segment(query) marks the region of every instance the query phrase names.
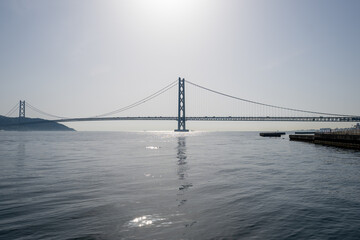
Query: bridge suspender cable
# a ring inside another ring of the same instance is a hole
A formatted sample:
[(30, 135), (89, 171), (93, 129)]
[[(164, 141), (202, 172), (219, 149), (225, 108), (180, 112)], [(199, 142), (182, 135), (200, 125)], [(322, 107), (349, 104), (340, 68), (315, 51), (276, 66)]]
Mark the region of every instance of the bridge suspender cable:
[(194, 86), (213, 93), (224, 96), (230, 98), (246, 102), (263, 106), (271, 107), (279, 109), (287, 110), (305, 113), (318, 114), (323, 115), (334, 116), (353, 117), (358, 117), (354, 115), (349, 115), (337, 114), (320, 112), (310, 111), (298, 109), (283, 107), (274, 105), (266, 104), (259, 102), (249, 100), (237, 97), (227, 94), (217, 91), (207, 88), (197, 84), (193, 83), (189, 81), (185, 81), (188, 83)]

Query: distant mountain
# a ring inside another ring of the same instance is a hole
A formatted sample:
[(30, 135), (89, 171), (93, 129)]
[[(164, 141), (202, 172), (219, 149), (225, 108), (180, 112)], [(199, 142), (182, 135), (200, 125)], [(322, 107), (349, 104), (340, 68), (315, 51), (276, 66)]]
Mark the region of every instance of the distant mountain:
[(3, 116), (0, 115), (0, 130), (11, 131), (75, 131), (75, 130), (59, 123), (48, 120), (37, 118), (26, 118), (20, 119), (16, 117), (17, 118), (11, 118)]

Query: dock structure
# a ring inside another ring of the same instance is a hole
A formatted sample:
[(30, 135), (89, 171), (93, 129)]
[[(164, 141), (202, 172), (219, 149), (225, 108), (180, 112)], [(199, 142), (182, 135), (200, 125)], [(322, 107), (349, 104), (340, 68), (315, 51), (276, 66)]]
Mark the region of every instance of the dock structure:
[(355, 130), (350, 131), (350, 130), (346, 131), (329, 132), (321, 133), (323, 132), (318, 132), (313, 135), (289, 135), (290, 141), (294, 141), (313, 142), (311, 143), (326, 145), (346, 148), (359, 149), (360, 151), (360, 132)]

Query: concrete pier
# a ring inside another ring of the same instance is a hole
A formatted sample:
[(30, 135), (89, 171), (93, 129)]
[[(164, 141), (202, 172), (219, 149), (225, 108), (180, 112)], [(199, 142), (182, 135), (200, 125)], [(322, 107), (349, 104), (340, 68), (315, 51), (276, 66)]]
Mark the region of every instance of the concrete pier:
[(313, 142), (314, 142), (314, 135), (289, 135), (290, 140), (295, 141)]

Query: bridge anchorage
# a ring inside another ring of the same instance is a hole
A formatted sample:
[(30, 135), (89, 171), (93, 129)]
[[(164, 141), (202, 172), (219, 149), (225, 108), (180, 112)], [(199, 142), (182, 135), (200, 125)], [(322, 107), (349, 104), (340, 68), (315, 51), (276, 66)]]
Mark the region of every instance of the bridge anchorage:
[(187, 132), (190, 131), (186, 129), (186, 124), (185, 105), (185, 81), (184, 77), (182, 80), (179, 76), (178, 89), (178, 119), (177, 117), (178, 124), (178, 128), (173, 131), (178, 132)]

